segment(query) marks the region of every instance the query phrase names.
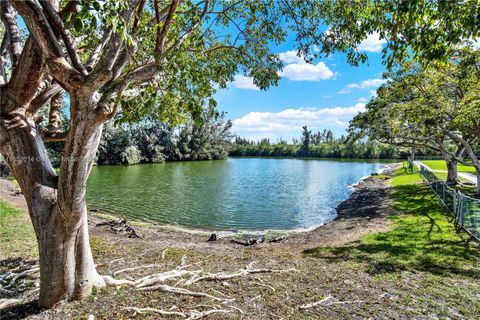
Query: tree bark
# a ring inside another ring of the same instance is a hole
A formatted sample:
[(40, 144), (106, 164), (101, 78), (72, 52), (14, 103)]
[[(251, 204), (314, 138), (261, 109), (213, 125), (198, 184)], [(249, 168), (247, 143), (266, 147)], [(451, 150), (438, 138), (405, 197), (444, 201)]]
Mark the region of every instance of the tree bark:
[(72, 123), (66, 142), (60, 171), (61, 179), (57, 176), (51, 165), (40, 134), (35, 128), (33, 118), (26, 115), (26, 105), (15, 105), (15, 100), (10, 99), (4, 88), (0, 88), (1, 110), (11, 110), (11, 113), (3, 114), (0, 129), (0, 150), (17, 180), (27, 203), (30, 217), (36, 233), (39, 251), (40, 269), (40, 289), (39, 306), (48, 308), (63, 300), (73, 300), (82, 299), (91, 294), (93, 286), (105, 286), (104, 281), (98, 274), (95, 268), (89, 242), (86, 204), (85, 199), (86, 183), (101, 136), (102, 125), (93, 121), (95, 113), (89, 112), (95, 105), (94, 95), (83, 92), (72, 95)]
[(447, 179), (446, 183), (449, 185), (457, 185), (459, 182), (458, 177), (458, 173), (457, 166), (458, 168), (458, 163), (457, 161), (453, 159), (448, 159), (450, 160), (446, 160), (447, 171)]
[(462, 145), (458, 146), (455, 152), (454, 157), (448, 153), (442, 148), (441, 147), (441, 151), (445, 159), (447, 168), (447, 179), (446, 183), (449, 185), (456, 185), (460, 182), (458, 178), (458, 160), (455, 158), (460, 158), (463, 156), (465, 149)]

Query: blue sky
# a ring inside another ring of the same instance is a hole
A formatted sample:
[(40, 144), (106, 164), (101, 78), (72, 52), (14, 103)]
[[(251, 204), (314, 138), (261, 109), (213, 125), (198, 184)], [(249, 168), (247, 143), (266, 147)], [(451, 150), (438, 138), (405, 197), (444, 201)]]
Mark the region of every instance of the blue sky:
[(382, 75), (386, 70), (381, 61), (384, 42), (378, 39), (378, 35), (372, 34), (360, 44), (359, 50), (367, 53), (369, 57), (368, 62), (358, 67), (354, 67), (348, 64), (344, 54), (336, 53), (329, 57), (313, 61), (312, 65), (306, 65), (302, 58), (297, 58), (293, 43), (287, 42), (275, 50), (280, 56), (285, 65), (284, 70), (280, 73), (281, 79), (277, 87), (273, 87), (266, 91), (261, 91), (252, 84), (251, 80), (239, 74), (228, 89), (221, 90), (216, 94), (219, 110), (227, 112), (227, 117), (233, 121), (233, 130), (235, 134), (254, 140), (258, 140), (265, 137), (275, 141), (281, 138), (288, 140), (301, 135), (301, 127), (305, 125), (314, 130), (331, 129), (337, 137), (344, 133), (349, 121), (356, 114), (363, 109), (365, 104), (383, 82)]

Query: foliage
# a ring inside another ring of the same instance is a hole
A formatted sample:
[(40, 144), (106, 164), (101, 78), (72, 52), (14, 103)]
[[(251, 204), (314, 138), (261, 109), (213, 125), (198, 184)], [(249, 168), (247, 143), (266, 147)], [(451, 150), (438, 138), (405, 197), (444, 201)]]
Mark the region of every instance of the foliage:
[(129, 146), (122, 152), (121, 156), (122, 158), (122, 162), (129, 165), (132, 165), (140, 163), (141, 159), (141, 154), (139, 149), (135, 146)]
[[(455, 52), (447, 61), (439, 62), (433, 62), (426, 67), (411, 63), (406, 64), (401, 68), (389, 74), (390, 79), (388, 83), (377, 90), (377, 97), (373, 98), (366, 106), (366, 111), (357, 115), (351, 122), (349, 130), (351, 137), (360, 137), (365, 136), (386, 143), (403, 146), (417, 147), (427, 147), (440, 152), (450, 163), (452, 159), (463, 164), (475, 166), (478, 179), (480, 179), (480, 161), (476, 156), (476, 150), (480, 136), (480, 90), (480, 51), (475, 51), (468, 47), (464, 47)], [(466, 157), (461, 157), (464, 149)], [(477, 192), (480, 193), (480, 185)]]
[[(113, 121), (105, 124), (97, 156), (97, 164), (116, 164), (161, 163), (167, 161), (209, 160), (224, 159), (228, 156), (228, 152), (231, 142), (231, 122), (225, 120), (223, 114), (217, 117), (211, 117), (205, 114), (201, 123), (190, 120), (185, 124), (176, 128), (161, 122), (153, 120), (145, 120), (138, 124), (122, 124), (114, 125)], [(48, 151), (59, 157), (58, 151), (52, 149), (47, 145)]]
[[(263, 139), (257, 143), (244, 138), (236, 137), (229, 154), (232, 156), (261, 156), (284, 157), (301, 157), (324, 158), (357, 158), (376, 159), (380, 158), (387, 159), (406, 158), (408, 153), (406, 149), (370, 140), (362, 139), (354, 141), (348, 141), (345, 137), (335, 138), (333, 134), (330, 130), (324, 130), (323, 133), (319, 132), (312, 133), (308, 128), (307, 131), (309, 136), (308, 153), (305, 152), (305, 139), (306, 127), (303, 127), (302, 136), (300, 139), (295, 139), (291, 145), (281, 140), (276, 143), (272, 143), (267, 139)], [(418, 150), (420, 155), (430, 155), (434, 154), (431, 150), (425, 149)]]
[(355, 64), (359, 61), (366, 61), (367, 55), (351, 44), (359, 44), (369, 35), (377, 35), (386, 42), (386, 46), (383, 50), (384, 63), (390, 68), (402, 63), (413, 60), (425, 65), (433, 61), (442, 61), (447, 60), (454, 50), (460, 46), (472, 41), (480, 36), (480, 26), (478, 22), (478, 15), (480, 11), (480, 3), (476, 0), (451, 0), (447, 1), (437, 0), (428, 1), (392, 0), (377, 1), (373, 0), (359, 0), (355, 1), (345, 0), (321, 0), (318, 5), (325, 14), (325, 21), (329, 28), (322, 45), (323, 51), (329, 53), (338, 50), (346, 52), (349, 60)]

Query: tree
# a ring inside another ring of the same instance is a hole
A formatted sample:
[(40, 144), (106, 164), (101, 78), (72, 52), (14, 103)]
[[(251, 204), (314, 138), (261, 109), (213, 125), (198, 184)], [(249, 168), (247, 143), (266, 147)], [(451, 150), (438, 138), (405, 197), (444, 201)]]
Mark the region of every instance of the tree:
[[(474, 166), (479, 180), (479, 161), (475, 155), (474, 144), (479, 140), (480, 126), (479, 118), (480, 110), (478, 102), (480, 98), (478, 89), (480, 85), (479, 52), (464, 47), (447, 61), (440, 63), (433, 63), (426, 67), (415, 65), (410, 65), (390, 74), (391, 82), (377, 90), (378, 96), (367, 105), (367, 111), (355, 117), (350, 126), (351, 134), (365, 134), (374, 139), (392, 144), (411, 147), (428, 147), (441, 153), (447, 162), (449, 183), (455, 184), (458, 180), (456, 170), (457, 162)], [(463, 159), (464, 152), (470, 160)], [(480, 194), (480, 188), (477, 184), (477, 189)]]
[[(414, 52), (433, 53), (465, 38), (478, 36), (478, 3), (443, 5), (444, 1), (432, 1), (436, 6), (425, 8), (404, 0), (401, 7), (365, 0), (351, 8), (340, 1), (297, 1), (239, 1), (121, 0), (92, 1), (74, 0), (67, 1), (47, 0), (0, 0), (1, 18), (5, 28), (0, 53), (0, 112), (2, 116), (0, 150), (18, 181), (26, 200), (39, 245), (40, 267), (40, 306), (50, 307), (59, 301), (81, 299), (89, 295), (93, 286), (106, 284), (96, 271), (89, 245), (85, 193), (86, 183), (99, 143), (104, 123), (117, 115), (119, 122), (138, 121), (147, 116), (174, 124), (183, 122), (188, 114), (197, 120), (205, 110), (215, 114), (215, 102), (211, 99), (216, 87), (224, 88), (238, 71), (252, 77), (255, 84), (262, 90), (278, 82), (277, 72), (282, 66), (278, 56), (270, 53), (269, 44), (283, 42), (289, 32), (295, 35), (298, 50), (308, 61), (314, 45), (318, 45), (325, 54), (338, 50), (349, 51), (349, 60), (353, 62), (364, 61), (363, 55), (355, 55), (356, 46), (370, 33), (379, 29), (383, 37), (387, 37), (386, 29), (391, 30), (390, 40), (395, 53), (395, 43), (402, 43), (404, 35), (410, 41)], [(68, 132), (36, 130), (35, 119), (38, 110), (63, 90), (70, 95), (70, 118)], [(53, 169), (42, 141), (65, 140), (58, 176)], [(429, 31), (441, 37), (422, 37), (420, 44), (408, 37), (418, 25), (433, 24)], [(30, 32), (23, 42), (17, 22), (17, 11)], [(326, 35), (316, 28), (323, 23), (332, 24), (331, 30)], [(391, 20), (405, 14), (414, 17), (401, 24)], [(355, 28), (358, 20), (359, 30), (346, 33), (342, 26)], [(409, 30), (398, 30), (398, 26), (409, 26)], [(373, 21), (366, 13), (367, 8), (374, 16)]]
[(310, 130), (308, 130), (307, 126), (303, 126), (302, 129), (303, 129), (302, 134), (302, 155), (304, 156), (308, 156), (309, 152), (309, 147), (310, 147), (312, 131)]

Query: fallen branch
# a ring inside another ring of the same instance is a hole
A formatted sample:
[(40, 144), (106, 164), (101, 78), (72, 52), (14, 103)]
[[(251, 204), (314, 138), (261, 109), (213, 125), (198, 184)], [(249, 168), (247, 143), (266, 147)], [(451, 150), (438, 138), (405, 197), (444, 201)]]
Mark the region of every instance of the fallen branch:
[(124, 234), (129, 238), (141, 238), (131, 226), (127, 224), (125, 219), (121, 219), (119, 220), (114, 220), (98, 223), (97, 222), (96, 226), (109, 226), (111, 231), (115, 233), (116, 234)]
[(3, 310), (15, 305), (19, 304), (23, 301), (20, 299), (0, 299), (0, 310)]
[(332, 297), (334, 296), (328, 296), (318, 301), (312, 303), (299, 306), (299, 309), (307, 309), (312, 308), (314, 307), (325, 303), (334, 298)]

